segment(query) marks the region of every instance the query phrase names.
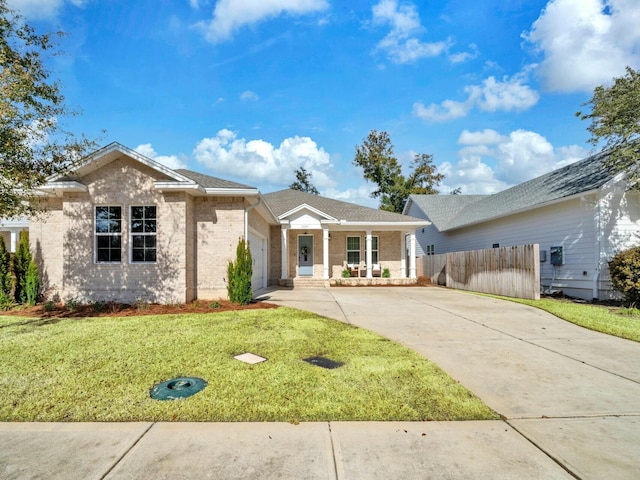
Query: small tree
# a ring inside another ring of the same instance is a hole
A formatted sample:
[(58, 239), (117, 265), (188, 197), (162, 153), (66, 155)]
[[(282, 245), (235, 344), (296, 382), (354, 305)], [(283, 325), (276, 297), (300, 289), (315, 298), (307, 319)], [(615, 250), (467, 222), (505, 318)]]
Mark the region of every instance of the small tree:
[(636, 304), (640, 303), (640, 247), (635, 247), (621, 252), (614, 256), (608, 264), (609, 266), (611, 280), (614, 288), (622, 293), (626, 301), (632, 304)]
[(11, 293), (12, 283), (10, 257), (10, 252), (6, 248), (3, 237), (0, 236), (0, 301), (5, 300), (9, 300)]
[(231, 302), (243, 305), (249, 304), (253, 296), (251, 281), (252, 279), (252, 258), (248, 242), (241, 238), (236, 249), (236, 259), (235, 263), (230, 261), (227, 268), (228, 283), (227, 287), (229, 299)]
[(27, 303), (31, 306), (35, 305), (37, 301), (39, 293), (40, 287), (40, 282), (39, 278), (38, 269), (35, 260), (31, 259), (29, 263), (25, 278), (25, 283), (24, 292), (26, 299)]
[(28, 232), (22, 231), (20, 234), (19, 242), (13, 259), (13, 272), (15, 279), (14, 297), (16, 302), (21, 304), (27, 302), (26, 291), (26, 284), (27, 272), (32, 259), (32, 258), (29, 248), (29, 241)]

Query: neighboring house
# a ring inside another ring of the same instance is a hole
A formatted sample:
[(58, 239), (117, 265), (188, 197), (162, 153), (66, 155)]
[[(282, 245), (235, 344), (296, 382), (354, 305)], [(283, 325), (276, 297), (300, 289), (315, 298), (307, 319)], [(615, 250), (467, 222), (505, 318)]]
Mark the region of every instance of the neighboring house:
[(138, 298), (156, 302), (187, 302), (197, 298), (210, 299), (226, 297), (227, 262), (234, 260), (239, 238), (249, 239), (253, 260), (253, 289), (258, 290), (272, 284), (287, 284), (294, 278), (329, 279), (341, 276), (343, 264), (348, 258), (370, 266), (361, 270), (362, 275), (371, 276), (374, 260), (391, 270), (392, 278), (415, 277), (415, 229), (428, 223), (423, 220), (368, 208), (289, 190), (263, 195), (255, 188), (186, 170), (173, 170), (117, 143), (112, 143), (89, 156), (76, 166), (72, 175), (51, 179), (41, 190), (41, 200), (48, 213), (31, 221), (29, 227), (31, 247), (38, 262), (45, 296), (49, 298), (133, 302)]
[(536, 243), (540, 245), (541, 279), (542, 291), (559, 290), (568, 295), (589, 300), (615, 297), (609, 278), (607, 263), (615, 253), (638, 244), (640, 228), (640, 193), (627, 190), (624, 173), (613, 175), (605, 166), (606, 154), (601, 153), (569, 165), (496, 194), (483, 196), (447, 195), (411, 195), (403, 213), (429, 220), (431, 225), (417, 230), (418, 254), (434, 254)]
[(5, 246), (11, 253), (15, 253), (17, 245), (19, 241), (20, 232), (24, 231), (28, 231), (29, 225), (28, 219), (22, 218), (17, 218), (15, 219), (0, 219), (0, 235), (3, 238)]

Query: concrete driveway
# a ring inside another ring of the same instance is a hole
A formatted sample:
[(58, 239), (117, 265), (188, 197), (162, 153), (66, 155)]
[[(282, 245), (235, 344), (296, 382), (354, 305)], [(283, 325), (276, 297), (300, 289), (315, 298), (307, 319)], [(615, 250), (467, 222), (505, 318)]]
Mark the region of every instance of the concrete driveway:
[(587, 330), (564, 321), (535, 308), (443, 288), (406, 287), (400, 288), (363, 287), (351, 288), (276, 290), (262, 297), (271, 302), (307, 310), (369, 329), (409, 347), (433, 361), (504, 417), (506, 422), (532, 443), (576, 477), (593, 479), (612, 478), (640, 478), (640, 344)]

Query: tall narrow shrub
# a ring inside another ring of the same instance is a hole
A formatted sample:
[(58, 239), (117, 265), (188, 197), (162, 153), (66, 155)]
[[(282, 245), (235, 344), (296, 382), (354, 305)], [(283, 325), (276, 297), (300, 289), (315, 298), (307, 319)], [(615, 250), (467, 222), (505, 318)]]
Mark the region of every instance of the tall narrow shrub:
[(25, 280), (25, 284), (24, 291), (27, 303), (32, 306), (36, 304), (40, 288), (40, 282), (39, 278), (38, 269), (35, 260), (31, 259), (26, 273)]
[(623, 294), (626, 301), (636, 307), (640, 305), (640, 247), (634, 247), (623, 251), (614, 256), (608, 263), (612, 285), (616, 289)]
[(229, 299), (231, 302), (243, 305), (249, 304), (253, 295), (251, 282), (252, 276), (252, 258), (248, 242), (241, 238), (236, 249), (236, 258), (235, 262), (229, 262), (227, 271), (228, 283), (227, 287)]
[(11, 271), (10, 252), (6, 248), (3, 237), (0, 235), (0, 299), (8, 301), (11, 294), (12, 282)]
[(29, 241), (28, 232), (24, 231), (20, 233), (19, 242), (13, 258), (13, 272), (15, 279), (14, 297), (16, 302), (21, 303), (25, 303), (27, 300), (25, 288), (26, 288), (26, 281), (27, 271), (32, 258), (29, 248)]

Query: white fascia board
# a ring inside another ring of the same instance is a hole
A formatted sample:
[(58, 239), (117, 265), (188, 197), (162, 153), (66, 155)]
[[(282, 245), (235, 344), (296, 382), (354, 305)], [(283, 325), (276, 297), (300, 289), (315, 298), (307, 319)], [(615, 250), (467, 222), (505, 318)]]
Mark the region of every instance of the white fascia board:
[(58, 182), (54, 182), (48, 183), (38, 188), (38, 189), (47, 193), (59, 195), (65, 192), (88, 192), (88, 187), (80, 182), (74, 181), (60, 181)]
[(154, 184), (155, 188), (161, 191), (187, 191), (191, 193), (199, 193), (204, 194), (204, 190), (196, 183), (192, 181), (188, 182), (157, 181)]
[(218, 196), (223, 196), (248, 197), (259, 196), (259, 191), (254, 188), (205, 188), (204, 190), (207, 195)]
[(288, 217), (302, 210), (306, 209), (327, 220), (338, 221), (335, 218), (305, 203), (302, 204), (279, 216), (278, 218), (281, 219)]
[(24, 228), (29, 227), (29, 219), (25, 218), (18, 218), (14, 219), (0, 219), (0, 227), (5, 228)]

